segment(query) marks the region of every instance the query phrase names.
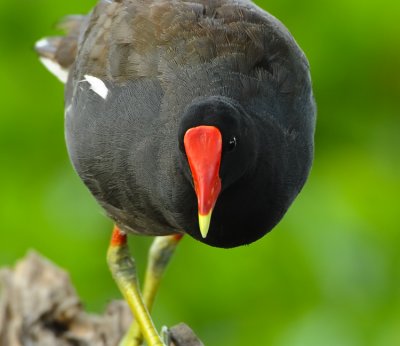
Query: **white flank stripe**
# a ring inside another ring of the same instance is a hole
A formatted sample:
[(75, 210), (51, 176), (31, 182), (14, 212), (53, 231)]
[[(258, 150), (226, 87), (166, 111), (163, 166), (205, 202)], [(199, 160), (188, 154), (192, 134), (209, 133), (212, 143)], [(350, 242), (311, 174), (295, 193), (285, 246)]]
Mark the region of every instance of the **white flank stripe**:
[(88, 75), (84, 75), (85, 79), (90, 85), (92, 90), (97, 94), (104, 99), (106, 99), (109, 90), (108, 89), (103, 81), (93, 76)]
[(42, 48), (49, 46), (49, 42), (48, 39), (44, 38), (40, 40), (35, 43), (35, 48), (39, 49)]
[(64, 114), (66, 118), (67, 116), (70, 111), (72, 107), (72, 106), (70, 103), (65, 109), (65, 114)]
[(41, 57), (39, 58), (43, 65), (64, 84), (67, 82), (68, 76), (68, 71), (60, 66), (60, 65), (49, 59), (47, 58)]

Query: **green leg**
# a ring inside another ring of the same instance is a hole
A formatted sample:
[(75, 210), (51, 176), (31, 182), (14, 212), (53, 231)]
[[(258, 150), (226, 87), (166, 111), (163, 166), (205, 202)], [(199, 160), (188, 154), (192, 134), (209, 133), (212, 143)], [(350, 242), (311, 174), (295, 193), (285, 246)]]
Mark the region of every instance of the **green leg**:
[[(107, 257), (108, 264), (114, 279), (128, 304), (134, 316), (140, 330), (148, 346), (165, 346), (162, 341), (156, 330), (149, 313), (144, 303), (140, 292), (139, 287), (135, 263), (130, 255), (127, 243), (126, 235), (119, 230), (118, 227), (114, 227), (112, 239), (108, 250)], [(126, 346), (132, 346), (137, 345), (132, 341), (128, 341), (124, 338), (121, 345)]]
[[(143, 291), (143, 300), (149, 312), (151, 311), (163, 274), (176, 247), (183, 235), (174, 235), (170, 236), (156, 237), (149, 251), (148, 264), (146, 271), (145, 281)], [(140, 346), (143, 340), (142, 329), (137, 320), (135, 319), (125, 337), (121, 346)]]

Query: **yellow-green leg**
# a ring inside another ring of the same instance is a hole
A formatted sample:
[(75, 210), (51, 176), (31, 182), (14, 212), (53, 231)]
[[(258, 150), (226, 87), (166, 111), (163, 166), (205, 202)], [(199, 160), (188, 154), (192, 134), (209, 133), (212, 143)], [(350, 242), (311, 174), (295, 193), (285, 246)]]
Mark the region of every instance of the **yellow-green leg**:
[[(176, 247), (183, 235), (174, 235), (170, 236), (156, 237), (151, 246), (149, 253), (143, 292), (143, 300), (149, 312), (151, 311), (163, 274)], [(143, 339), (142, 329), (136, 318), (125, 336), (121, 345), (122, 346), (141, 346)]]
[[(126, 234), (123, 233), (115, 226), (107, 255), (108, 264), (114, 279), (128, 304), (134, 316), (140, 330), (148, 346), (165, 346), (155, 328), (145, 304), (140, 293), (135, 263), (133, 259), (130, 255), (127, 243)], [(121, 345), (128, 346), (135, 345), (133, 342), (125, 343), (125, 337)]]

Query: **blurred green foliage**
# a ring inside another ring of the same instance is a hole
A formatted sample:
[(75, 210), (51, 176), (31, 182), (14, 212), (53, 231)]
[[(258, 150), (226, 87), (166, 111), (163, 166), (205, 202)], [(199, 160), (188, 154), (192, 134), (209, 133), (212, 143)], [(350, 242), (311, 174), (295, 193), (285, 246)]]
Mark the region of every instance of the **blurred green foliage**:
[[(400, 27), (399, 22), (400, 2), (396, 0), (376, 2), (356, 0), (318, 1), (273, 0), (260, 4), (286, 24), (310, 59), (319, 116), (316, 137), (316, 154), (314, 167), (307, 185), (284, 219), (271, 234), (252, 245), (231, 250), (213, 249), (186, 237), (182, 243), (169, 269), (158, 298), (154, 314), (157, 325), (172, 325), (183, 320), (193, 327), (207, 345), (341, 346), (374, 345), (385, 346), (400, 345), (400, 152)], [(0, 2), (0, 260), (0, 265), (11, 265), (33, 247), (68, 270), (84, 302), (90, 310), (101, 311), (110, 299), (120, 297), (105, 264), (105, 253), (112, 226), (71, 168), (65, 149), (63, 131), (63, 86), (40, 65), (32, 49), (35, 39), (55, 34), (54, 23), (66, 14), (87, 12), (95, 1), (77, 1), (24, 0)], [(142, 272), (150, 239), (141, 237), (131, 238), (131, 245)]]

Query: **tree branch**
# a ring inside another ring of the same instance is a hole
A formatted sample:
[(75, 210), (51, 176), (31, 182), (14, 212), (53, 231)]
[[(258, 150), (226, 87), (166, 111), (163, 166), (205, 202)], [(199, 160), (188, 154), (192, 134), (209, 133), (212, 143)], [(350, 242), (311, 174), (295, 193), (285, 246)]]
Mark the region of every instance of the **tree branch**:
[[(132, 320), (130, 310), (124, 301), (113, 301), (107, 307), (103, 315), (90, 314), (85, 312), (67, 273), (33, 251), (28, 253), (26, 257), (18, 262), (14, 269), (4, 268), (0, 270), (0, 345), (19, 346), (116, 346), (129, 326)], [(171, 346), (204, 346), (186, 324), (180, 324), (170, 329)]]

